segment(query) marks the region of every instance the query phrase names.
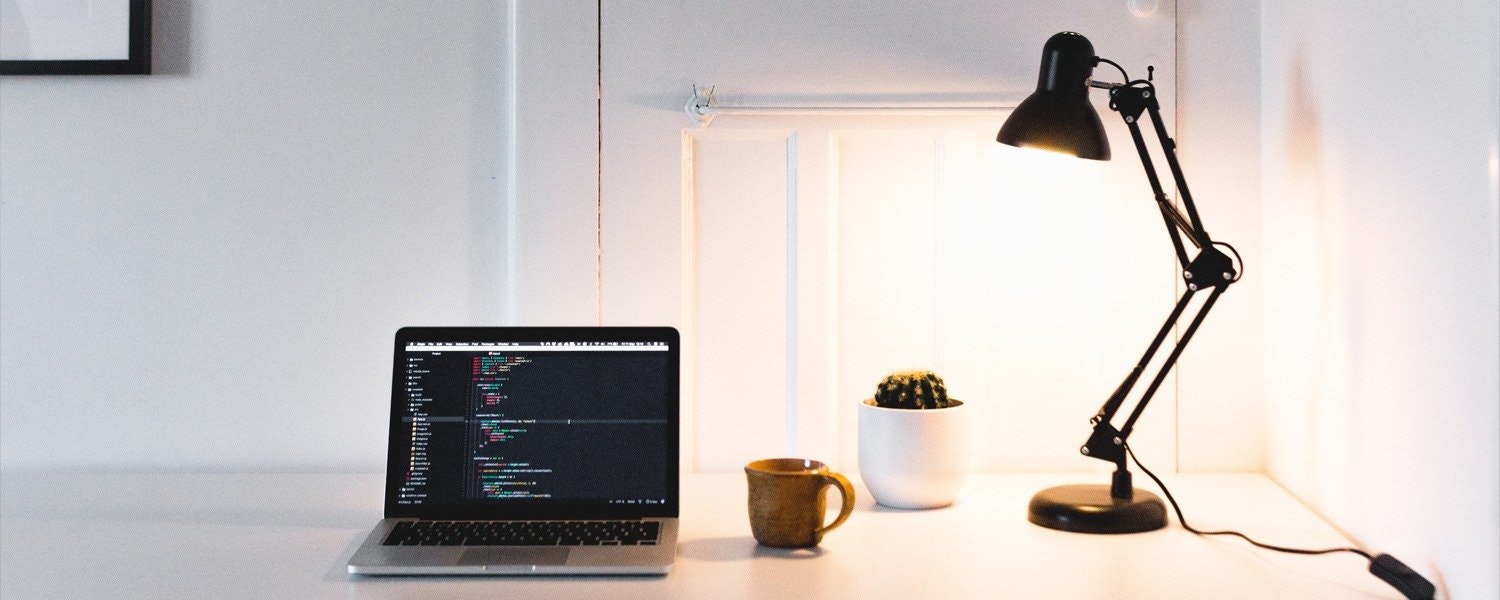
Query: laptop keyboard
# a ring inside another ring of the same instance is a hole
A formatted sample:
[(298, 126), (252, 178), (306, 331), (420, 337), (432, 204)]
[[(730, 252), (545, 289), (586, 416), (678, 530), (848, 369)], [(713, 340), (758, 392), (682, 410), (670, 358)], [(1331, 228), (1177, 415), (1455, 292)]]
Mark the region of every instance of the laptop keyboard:
[(600, 545), (656, 545), (660, 531), (660, 523), (654, 521), (436, 521), (398, 521), (382, 545), (435, 546), (577, 546)]

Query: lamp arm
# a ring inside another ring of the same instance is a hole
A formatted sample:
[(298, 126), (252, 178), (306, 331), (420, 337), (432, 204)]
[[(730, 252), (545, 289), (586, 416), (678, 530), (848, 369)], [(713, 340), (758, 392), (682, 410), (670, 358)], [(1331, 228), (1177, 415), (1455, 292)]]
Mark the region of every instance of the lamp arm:
[(1093, 427), (1092, 433), (1080, 451), (1084, 455), (1114, 463), (1123, 471), (1126, 459), (1125, 444), (1137, 420), (1148, 404), (1224, 288), (1218, 286), (1199, 310), (1180, 339), (1175, 342), (1165, 362), (1157, 370), (1150, 383), (1122, 427), (1116, 429), (1112, 421), (1146, 369), (1178, 322), (1198, 290), (1192, 289), (1185, 291), (1135, 367), (1090, 421)]
[[(1137, 364), (1090, 421), (1096, 426), (1110, 423), (1124, 402), (1127, 396), (1180, 318), (1195, 292), (1190, 290), (1183, 294)], [(1083, 454), (1098, 457), (1113, 453), (1101, 454), (1097, 448)], [(1112, 438), (1108, 440), (1112, 446), (1123, 446), (1123, 437), (1121, 444), (1114, 444)], [(1123, 447), (1118, 458), (1123, 459)]]
[(1209, 247), (1212, 242), (1202, 223), (1178, 160), (1175, 141), (1168, 135), (1161, 117), (1159, 105), (1153, 93), (1148, 98), (1147, 108), (1156, 134), (1163, 148), (1165, 158), (1189, 220), (1188, 227), (1199, 248)]
[(1161, 184), (1135, 116), (1126, 114), (1125, 120), (1146, 173), (1154, 194), (1155, 201), (1163, 217), (1179, 262), (1184, 269), (1189, 265), (1190, 261), (1179, 232), (1186, 233), (1195, 246), (1201, 248), (1202, 244), (1198, 242), (1191, 225), (1170, 201)]
[[(1238, 278), (1233, 263), (1207, 234), (1193, 202), (1175, 152), (1175, 143), (1166, 133), (1152, 83), (1138, 79), (1128, 84), (1089, 84), (1110, 91), (1110, 108), (1121, 114), (1130, 132), (1181, 266), (1187, 288), (1137, 364), (1091, 419), (1093, 430), (1080, 452), (1088, 456), (1115, 463), (1117, 467), (1112, 492), (1115, 497), (1129, 498), (1131, 491), (1126, 463), (1126, 442), (1140, 416), (1223, 291)], [(1194, 296), (1204, 288), (1212, 288), (1211, 293), (1178, 339), (1122, 426), (1117, 429), (1112, 422), (1128, 396), (1181, 318)], [(1142, 114), (1149, 116), (1186, 211), (1179, 210), (1165, 193), (1139, 125)], [(1198, 250), (1195, 256), (1189, 257), (1183, 237)]]
[[(1132, 431), (1135, 423), (1181, 354), (1204, 319), (1226, 287), (1221, 286), (1214, 288), (1197, 314), (1184, 331), (1168, 356), (1165, 362), (1120, 430), (1122, 438), (1127, 439)], [(1184, 294), (1184, 299), (1189, 299), (1195, 293), (1190, 290)]]
[[(1190, 262), (1179, 234), (1186, 235), (1189, 242), (1199, 249), (1211, 247), (1213, 243), (1201, 221), (1176, 153), (1176, 143), (1166, 132), (1153, 83), (1137, 79), (1127, 84), (1109, 84), (1110, 108), (1120, 113), (1127, 126), (1167, 227), (1182, 267), (1187, 268)], [(1186, 211), (1186, 215), (1171, 202), (1160, 180), (1140, 128), (1140, 120), (1143, 114), (1149, 117), (1181, 200)]]

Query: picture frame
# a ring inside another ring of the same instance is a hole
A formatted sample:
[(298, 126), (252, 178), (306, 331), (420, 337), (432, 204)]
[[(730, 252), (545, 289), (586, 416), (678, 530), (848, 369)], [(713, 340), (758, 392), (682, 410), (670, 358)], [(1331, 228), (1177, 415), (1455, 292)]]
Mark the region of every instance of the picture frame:
[(0, 75), (72, 75), (151, 74), (151, 0), (73, 0), (69, 2), (52, 2), (48, 0), (15, 0), (2, 3), (6, 13), (0, 27)]

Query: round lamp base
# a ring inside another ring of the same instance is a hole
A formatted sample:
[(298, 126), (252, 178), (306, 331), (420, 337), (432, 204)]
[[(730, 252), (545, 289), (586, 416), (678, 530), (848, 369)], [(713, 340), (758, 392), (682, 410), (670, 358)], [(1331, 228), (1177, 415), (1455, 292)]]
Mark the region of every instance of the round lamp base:
[(1045, 489), (1035, 495), (1029, 504), (1028, 519), (1031, 523), (1052, 529), (1081, 533), (1111, 534), (1144, 532), (1163, 528), (1166, 524), (1166, 511), (1160, 497), (1150, 492), (1135, 488), (1132, 499), (1126, 500), (1112, 497), (1109, 485), (1068, 485)]

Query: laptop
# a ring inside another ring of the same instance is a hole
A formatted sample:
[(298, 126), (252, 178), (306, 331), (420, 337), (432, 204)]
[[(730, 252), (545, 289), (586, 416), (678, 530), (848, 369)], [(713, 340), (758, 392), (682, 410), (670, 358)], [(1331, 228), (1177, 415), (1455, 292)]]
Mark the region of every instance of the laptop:
[(674, 328), (549, 328), (407, 327), (396, 332), (384, 516), (348, 562), (348, 572), (361, 575), (550, 574), (664, 574), (670, 570), (676, 554), (679, 472), (679, 336)]

